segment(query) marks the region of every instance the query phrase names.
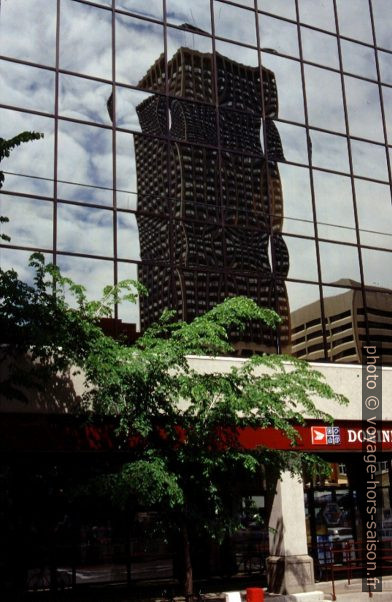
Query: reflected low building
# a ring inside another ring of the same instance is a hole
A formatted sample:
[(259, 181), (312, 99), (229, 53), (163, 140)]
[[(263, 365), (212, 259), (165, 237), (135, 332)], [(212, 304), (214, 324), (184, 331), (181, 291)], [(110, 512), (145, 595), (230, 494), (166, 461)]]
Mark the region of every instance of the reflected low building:
[[(351, 287), (346, 292), (340, 293), (338, 288), (336, 296), (324, 297), (324, 322), (329, 361), (333, 362), (358, 363), (363, 363), (362, 347), (367, 341), (372, 345), (376, 345), (382, 354), (383, 362), (389, 366), (392, 362), (392, 291), (388, 289), (368, 289), (366, 295), (366, 313), (360, 284), (351, 280), (343, 279), (333, 284), (342, 287)], [(299, 308), (291, 313), (292, 352), (296, 357), (313, 361), (319, 361), (324, 359), (323, 327), (320, 317), (320, 303), (317, 301)]]
[[(213, 84), (214, 59), (212, 55), (181, 47), (167, 64), (168, 78), (166, 83), (163, 57), (159, 58), (139, 83), (139, 88), (157, 91), (136, 107), (143, 134), (134, 135), (138, 189), (137, 217), (142, 263), (138, 270), (139, 278), (149, 290), (149, 297), (141, 301), (141, 325), (143, 329), (158, 319), (166, 307), (176, 308), (180, 319), (191, 320), (231, 295), (246, 295), (265, 307), (274, 308), (285, 320), (285, 333), (281, 335), (286, 345), (288, 337), (288, 301), (284, 282), (289, 266), (288, 252), (282, 237), (283, 205), (282, 192), (277, 161), (284, 159), (279, 135), (273, 121), (279, 111), (274, 73), (263, 68), (261, 79), (259, 68), (246, 66), (216, 53), (217, 90)], [(232, 333), (237, 348), (249, 350), (274, 350), (274, 334), (253, 323), (244, 334)], [(265, 144), (267, 153), (263, 153), (260, 136), (263, 101), (266, 115)], [(166, 219), (159, 217), (164, 197), (170, 199)], [(166, 86), (173, 97), (164, 98)], [(169, 132), (169, 142), (161, 140)]]

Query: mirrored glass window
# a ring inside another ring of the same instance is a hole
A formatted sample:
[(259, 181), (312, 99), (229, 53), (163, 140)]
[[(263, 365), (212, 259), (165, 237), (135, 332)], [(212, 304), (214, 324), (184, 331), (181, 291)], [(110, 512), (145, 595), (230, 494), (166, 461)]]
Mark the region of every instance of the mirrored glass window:
[(360, 239), (362, 244), (378, 247), (392, 248), (392, 224), (391, 195), (389, 186), (363, 180), (355, 179), (356, 202), (360, 232)]
[(337, 69), (339, 68), (339, 61), (337, 39), (335, 36), (324, 33), (305, 27), (301, 27), (301, 38), (302, 42), (303, 58), (308, 61)]
[(301, 163), (307, 165), (308, 163), (307, 141), (305, 128), (280, 122), (276, 124), (281, 140), (284, 156), (287, 161), (292, 162)]
[(243, 46), (222, 41), (216, 40), (215, 44), (216, 52), (230, 59), (250, 67), (258, 67), (259, 63), (257, 50)]
[(339, 25), (339, 31), (341, 35), (366, 42), (372, 44), (373, 40), (368, 0), (350, 0), (349, 4), (346, 0), (337, 0), (337, 6)]
[[(163, 29), (161, 25), (123, 15), (116, 14), (116, 78), (118, 82), (130, 84), (145, 89), (155, 89), (164, 90), (164, 69), (163, 58), (164, 46)], [(147, 73), (159, 61), (158, 78), (149, 78)]]
[(174, 24), (180, 26), (192, 33), (192, 30), (195, 34), (199, 30), (209, 33), (211, 32), (210, 0), (195, 0), (191, 3), (183, 2), (180, 0), (166, 0), (166, 11), (168, 23)]
[(309, 121), (310, 125), (341, 132), (345, 132), (345, 125), (341, 83), (341, 79), (339, 74), (325, 69), (305, 65), (305, 80)]
[[(118, 211), (117, 214), (117, 256), (120, 258), (130, 260), (140, 260), (139, 232), (138, 228), (137, 217), (132, 213), (126, 213)], [(143, 217), (140, 222), (143, 224)]]
[(349, 121), (350, 134), (354, 136), (366, 138), (384, 142), (384, 137), (382, 119), (379, 96), (379, 90), (377, 84), (373, 84), (354, 78), (345, 76), (345, 82), (346, 98)]
[(264, 11), (287, 18), (295, 20), (296, 19), (296, 15), (295, 0), (258, 0), (258, 9)]
[(324, 347), (320, 297), (320, 290), (318, 285), (290, 282), (286, 282), (286, 286), (289, 300), (291, 333), (290, 340), (291, 348), (288, 352), (299, 358), (316, 361), (324, 360)]
[(288, 277), (292, 279), (298, 279), (317, 282), (318, 278), (317, 270), (316, 249), (314, 240), (290, 236), (284, 236), (284, 240), (288, 250), (289, 262), (290, 266), (289, 268)]
[(44, 0), (13, 0), (9, 2), (3, 2), (1, 6), (0, 33), (0, 54), (27, 61), (53, 66), (55, 62), (56, 15), (57, 11), (56, 2)]
[(380, 73), (381, 81), (388, 84), (392, 85), (392, 55), (386, 52), (378, 51), (378, 57), (380, 69)]
[(262, 52), (262, 65), (274, 73), (276, 82), (279, 106), (279, 118), (304, 123), (304, 110), (302, 86), (301, 72), (299, 62), (276, 56), (270, 53)]
[(348, 242), (356, 243), (356, 235), (351, 183), (351, 178), (314, 170), (313, 176), (318, 226), (318, 234), (320, 238), (326, 238)]
[(155, 18), (161, 20), (163, 19), (163, 0), (150, 0), (147, 2), (144, 0), (116, 0), (116, 8), (128, 11), (144, 17), (148, 17)]
[(383, 103), (385, 115), (387, 134), (389, 145), (392, 141), (392, 89), (385, 86), (383, 86), (382, 89)]
[[(60, 68), (106, 79), (112, 79), (112, 51), (111, 37), (112, 33), (111, 16), (111, 11), (106, 10), (71, 0), (61, 0), (60, 50)], [(74, 52), (77, 47), (78, 51)]]
[[(140, 302), (138, 297), (136, 303), (126, 302), (119, 304), (118, 309), (118, 317), (126, 323), (135, 325), (135, 329), (138, 333), (140, 330)], [(131, 279), (132, 280), (138, 280), (138, 267), (136, 264), (123, 262), (118, 262), (117, 266), (118, 276), (118, 281)]]
[[(111, 196), (111, 190), (113, 186), (112, 171), (112, 130), (70, 122), (60, 121), (58, 137), (58, 178), (65, 182), (93, 187), (102, 187), (101, 197), (105, 196), (102, 190), (106, 190), (107, 201)], [(63, 188), (59, 186), (59, 197), (63, 196)]]
[(253, 11), (244, 9), (214, 0), (214, 10), (215, 32), (217, 36), (256, 46), (256, 29), (255, 14)]
[(389, 0), (373, 0), (372, 3), (373, 14), (375, 23), (377, 46), (383, 48), (390, 50), (392, 50), (392, 39), (390, 34), (392, 27), (392, 19), (391, 8)]
[(267, 48), (272, 49), (282, 54), (285, 54), (297, 57), (299, 56), (298, 35), (296, 24), (289, 23), (263, 14), (259, 14), (259, 19), (260, 41), (261, 48)]
[(113, 256), (113, 213), (109, 210), (99, 209), (68, 204), (58, 203), (57, 210), (57, 245), (59, 251), (105, 256)]
[(54, 143), (54, 124), (53, 119), (26, 113), (4, 109), (0, 109), (0, 121), (2, 125), (2, 137), (9, 139), (25, 131), (33, 131), (44, 134), (44, 138), (21, 144), (10, 156), (2, 161), (1, 165), (3, 172), (12, 172), (5, 176), (4, 190), (9, 190), (40, 195), (49, 196), (53, 194)]
[(7, 61), (0, 61), (0, 103), (20, 108), (36, 110), (42, 112), (53, 113), (54, 109), (54, 101), (55, 81), (53, 72), (45, 69), (40, 69)]
[(349, 172), (349, 168), (347, 142), (346, 138), (342, 136), (337, 136), (313, 130), (310, 132), (313, 166), (334, 170), (341, 172)]
[[(142, 131), (140, 120), (137, 112), (139, 107), (143, 102), (147, 103), (148, 99), (152, 99), (153, 95), (137, 90), (127, 88), (120, 86), (116, 86), (116, 98), (115, 102), (116, 106), (116, 126), (120, 128), (129, 129), (133, 131)], [(166, 109), (166, 104), (164, 100), (162, 105), (164, 112)]]
[(59, 85), (59, 114), (70, 118), (88, 121), (110, 125), (111, 121), (108, 106), (112, 92), (112, 86), (107, 84), (88, 79), (68, 75), (60, 74)]
[(289, 233), (303, 235), (314, 236), (313, 216), (311, 198), (309, 175), (308, 169), (281, 163), (279, 166), (280, 177), (282, 185), (282, 189), (284, 212), (283, 231)]
[(301, 22), (323, 29), (330, 31), (335, 31), (335, 23), (333, 5), (332, 0), (301, 0), (299, 3), (299, 10)]
[(132, 205), (134, 204), (134, 196), (137, 191), (136, 176), (136, 168), (134, 144), (134, 139), (133, 135), (120, 132), (116, 132), (116, 162), (117, 166), (116, 173), (116, 189), (121, 192), (120, 198), (121, 200), (121, 208), (133, 209), (133, 206), (124, 206), (125, 203)]
[(335, 283), (343, 285), (346, 283), (342, 281), (352, 280), (356, 282), (360, 282), (360, 275), (358, 253), (357, 247), (353, 246), (336, 244), (324, 242), (319, 243), (322, 280), (327, 283)]
[(343, 68), (345, 72), (356, 74), (362, 77), (377, 80), (377, 75), (375, 57), (375, 52), (373, 48), (344, 40), (341, 40), (341, 44)]
[(114, 270), (113, 262), (103, 260), (79, 257), (75, 257), (59, 254), (57, 258), (57, 262), (64, 276), (71, 278), (75, 283), (83, 285), (86, 289), (86, 294), (89, 300), (97, 300), (103, 297), (103, 290), (105, 286), (114, 284)]
[(387, 251), (381, 251), (370, 249), (362, 248), (362, 260), (363, 264), (365, 285), (392, 289), (392, 253)]
[(388, 178), (385, 147), (355, 140), (351, 140), (351, 145), (353, 161), (353, 166), (354, 174), (380, 180), (387, 180)]
[[(32, 251), (26, 251), (4, 248), (0, 248), (0, 263), (3, 270), (8, 270), (12, 269), (16, 271), (20, 279), (29, 285), (33, 285), (33, 279), (35, 275), (35, 270), (28, 265)], [(44, 253), (45, 263), (49, 263), (53, 261), (53, 256), (48, 253)]]
[[(363, 325), (363, 303), (362, 290), (359, 288), (354, 288), (328, 287), (324, 286), (323, 290), (326, 338), (327, 344), (328, 360), (341, 363), (358, 363), (360, 360), (360, 352), (361, 342), (360, 337), (364, 334)], [(347, 286), (356, 284), (347, 280)]]
[[(2, 194), (0, 197), (0, 215), (5, 216), (9, 218), (9, 222), (1, 225), (1, 231), (12, 239), (9, 244), (20, 246), (40, 248), (41, 249), (51, 249), (53, 244), (53, 205), (51, 202)], [(7, 242), (2, 240), (1, 243), (8, 244)]]

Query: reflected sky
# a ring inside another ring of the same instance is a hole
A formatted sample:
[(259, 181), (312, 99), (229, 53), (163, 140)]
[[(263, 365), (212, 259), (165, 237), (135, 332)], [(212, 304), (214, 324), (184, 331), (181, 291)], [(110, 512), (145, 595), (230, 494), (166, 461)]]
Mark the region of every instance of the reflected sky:
[[(12, 219), (8, 229), (13, 245), (50, 251), (56, 237), (60, 262), (71, 277), (88, 284), (93, 295), (114, 275), (113, 262), (65, 257), (66, 252), (121, 259), (119, 273), (138, 275), (135, 263), (140, 260), (139, 230), (134, 213), (139, 206), (134, 134), (141, 131), (137, 107), (153, 98), (153, 86), (145, 81), (142, 90), (137, 88), (141, 79), (166, 50), (169, 61), (181, 46), (206, 54), (213, 53), (210, 0), (187, 3), (177, 0), (166, 0), (167, 24), (165, 41), (163, 24), (142, 18), (163, 21), (163, 1), (116, 0), (116, 8), (133, 14), (115, 14), (115, 57), (112, 57), (112, 22), (111, 1), (101, 0), (102, 8), (69, 0), (60, 1), (58, 103), (58, 119), (55, 125), (56, 2), (45, 0), (15, 0), (3, 2), (0, 23), (0, 53), (22, 63), (0, 60), (0, 103), (10, 108), (0, 108), (1, 136), (7, 139), (26, 129), (44, 132), (44, 139), (23, 145), (1, 164), (7, 175), (4, 189), (14, 194), (2, 196), (1, 212)], [(215, 51), (241, 64), (258, 68), (259, 62), (274, 73), (278, 94), (278, 118), (275, 123), (284, 156), (278, 163), (282, 191), (282, 227), (290, 259), (289, 278), (314, 282), (318, 281), (312, 202), (315, 210), (319, 237), (332, 242), (320, 242), (321, 271), (324, 283), (345, 278), (360, 280), (357, 248), (333, 243), (356, 243), (357, 237), (347, 144), (346, 129), (340, 72), (336, 30), (332, 0), (299, 0), (303, 59), (321, 66), (304, 65), (302, 82), (295, 0), (258, 0), (259, 14), (253, 12), (254, 0), (236, 2), (243, 8), (213, 0), (214, 34), (237, 43), (215, 40)], [(340, 34), (353, 40), (340, 40), (344, 78), (349, 135), (366, 141), (351, 139), (351, 145), (360, 243), (391, 250), (392, 223), (384, 133), (368, 0), (336, 0)], [(392, 111), (391, 8), (389, 0), (372, 1), (378, 51), (387, 134), (392, 142)], [(390, 286), (390, 254), (366, 248), (362, 254), (367, 285)], [(25, 274), (25, 253), (5, 249), (1, 251), (1, 265), (9, 265), (15, 253), (15, 265)], [(163, 215), (178, 209), (173, 201), (157, 191), (153, 206)], [(303, 284), (291, 283), (290, 304), (298, 306)], [(52, 178), (57, 173), (56, 198), (77, 204), (58, 203), (56, 225), (52, 200), (55, 190)], [(305, 87), (309, 139), (305, 127), (303, 83)], [(317, 298), (317, 287), (308, 283), (309, 298)], [(256, 51), (256, 23), (259, 29), (261, 52)], [(23, 61), (41, 64), (48, 69), (24, 65)], [(237, 183), (245, 200), (246, 182)], [(164, 72), (158, 88), (165, 95)], [(176, 96), (190, 96), (186, 89), (176, 92)], [(137, 321), (137, 308), (132, 308), (132, 321)], [(313, 172), (309, 174), (309, 149)], [(331, 169), (345, 175), (322, 172)], [(385, 181), (379, 185), (365, 179)], [(113, 216), (113, 202), (119, 211)], [(113, 136), (113, 123), (118, 129)], [(318, 132), (318, 127), (331, 133)]]

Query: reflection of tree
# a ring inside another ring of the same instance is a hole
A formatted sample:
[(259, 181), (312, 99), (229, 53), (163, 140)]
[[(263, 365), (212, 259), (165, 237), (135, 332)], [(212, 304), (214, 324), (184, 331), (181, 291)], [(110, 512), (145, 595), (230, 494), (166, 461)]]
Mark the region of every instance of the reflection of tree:
[[(263, 306), (274, 307), (285, 318), (286, 326), (282, 328), (283, 343), (288, 344), (288, 301), (284, 282), (288, 269), (288, 253), (281, 234), (283, 214), (283, 200), (277, 161), (284, 159), (280, 138), (273, 121), (278, 112), (277, 94), (274, 74), (263, 68), (261, 81), (259, 69), (240, 64), (221, 55), (216, 54), (217, 100), (213, 83), (215, 70), (212, 55), (181, 47), (168, 63), (167, 86), (172, 97), (166, 101), (165, 67), (162, 55), (139, 82), (139, 88), (156, 92), (136, 107), (143, 134), (134, 135), (138, 186), (138, 220), (142, 264), (139, 269), (139, 278), (150, 290), (150, 298), (141, 304), (141, 327), (146, 327), (157, 318), (166, 306), (175, 307), (182, 318), (190, 320), (230, 295), (247, 295)], [(274, 347), (273, 333), (253, 323), (245, 334), (231, 333), (242, 341), (241, 346), (253, 348)], [(260, 136), (262, 110), (264, 108), (266, 153), (261, 149)], [(170, 129), (171, 140), (167, 143), (162, 140)], [(273, 248), (271, 259), (268, 254), (270, 240)], [(166, 214), (162, 219), (153, 215)], [(225, 149), (218, 153), (217, 145)]]

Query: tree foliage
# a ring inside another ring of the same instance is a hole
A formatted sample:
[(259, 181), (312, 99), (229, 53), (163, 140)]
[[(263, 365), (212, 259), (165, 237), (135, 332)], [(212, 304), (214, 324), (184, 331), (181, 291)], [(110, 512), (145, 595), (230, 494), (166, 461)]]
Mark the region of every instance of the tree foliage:
[[(99, 487), (125, 508), (131, 499), (147, 507), (159, 509), (167, 524), (178, 529), (182, 536), (186, 571), (185, 588), (188, 595), (192, 590), (191, 535), (197, 530), (219, 539), (239, 525), (232, 511), (232, 501), (239, 480), (257, 472), (261, 463), (278, 473), (286, 468), (299, 475), (304, 467), (319, 467), (314, 456), (297, 452), (262, 449), (248, 450), (241, 445), (238, 432), (245, 427), (271, 427), (281, 430), (294, 444), (298, 435), (294, 425), (303, 424), (306, 416), (330, 422), (332, 418), (314, 405), (315, 398), (333, 399), (341, 403), (347, 401), (329, 387), (321, 375), (307, 363), (288, 356), (256, 355), (223, 373), (208, 368), (202, 372), (192, 367), (191, 355), (227, 355), (233, 350), (227, 334), (233, 327), (242, 331), (248, 322), (258, 320), (271, 327), (277, 326), (281, 320), (274, 311), (262, 308), (246, 297), (231, 298), (189, 323), (176, 320), (174, 312), (168, 311), (131, 347), (104, 335), (97, 322), (98, 318), (110, 314), (114, 302), (135, 300), (138, 293), (146, 293), (135, 281), (124, 281), (116, 287), (106, 287), (100, 301), (88, 301), (83, 287), (62, 276), (58, 268), (45, 262), (41, 254), (34, 254), (29, 262), (35, 273), (33, 286), (21, 282), (14, 271), (0, 272), (0, 309), (3, 338), (2, 354), (17, 357), (27, 353), (32, 356), (34, 380), (39, 383), (43, 370), (81, 369), (84, 373), (86, 386), (80, 409), (89, 420), (104, 421), (112, 427), (116, 449), (127, 451), (129, 460), (118, 470), (99, 479)], [(12, 375), (3, 386), (3, 394), (12, 391)]]

